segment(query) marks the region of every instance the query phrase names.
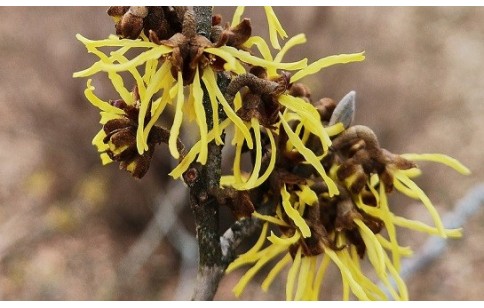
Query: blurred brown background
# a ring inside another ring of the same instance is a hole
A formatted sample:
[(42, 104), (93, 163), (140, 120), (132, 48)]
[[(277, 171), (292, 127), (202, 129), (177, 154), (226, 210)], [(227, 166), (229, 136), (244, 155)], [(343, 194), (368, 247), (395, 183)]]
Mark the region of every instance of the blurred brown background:
[[(166, 175), (175, 164), (166, 154), (166, 147), (160, 147), (149, 173), (140, 181), (133, 180), (114, 164), (103, 168), (90, 140), (99, 129), (97, 111), (82, 97), (86, 79), (72, 79), (72, 73), (87, 67), (95, 60), (75, 38), (76, 32), (92, 39), (102, 39), (115, 30), (103, 7), (23, 8), (2, 7), (0, 15), (0, 300), (71, 300), (110, 299), (155, 300), (189, 299), (196, 274), (196, 248), (193, 236), (194, 228), (183, 185), (170, 181)], [(449, 212), (470, 187), (483, 181), (484, 99), (484, 8), (433, 8), (283, 7), (274, 9), (290, 37), (304, 31), (309, 43), (290, 51), (286, 59), (306, 57), (311, 61), (332, 54), (366, 51), (365, 62), (332, 67), (304, 80), (311, 88), (314, 99), (326, 96), (338, 99), (351, 90), (357, 91), (357, 123), (371, 126), (379, 137), (382, 145), (393, 152), (444, 153), (459, 159), (473, 171), (472, 176), (464, 177), (441, 165), (421, 162), (424, 175), (416, 181), (428, 194), (441, 213)], [(484, 300), (484, 247), (484, 210), (471, 217), (465, 227), (465, 237), (451, 241), (448, 249), (431, 265), (408, 281), (411, 300)], [(429, 221), (423, 206), (405, 198), (393, 198), (396, 211), (408, 217)], [(250, 284), (242, 299), (284, 299), (283, 283), (280, 279), (265, 295), (256, 283)], [(225, 276), (215, 299), (235, 299), (230, 291), (240, 276), (242, 271)], [(339, 299), (341, 286), (334, 272), (323, 285), (324, 299)], [(261, 8), (249, 8), (245, 15), (251, 17), (255, 33), (266, 33), (266, 23)], [(428, 237), (412, 232), (401, 234), (402, 242), (417, 250)], [(113, 93), (109, 84), (96, 80), (94, 84), (100, 97), (107, 99)], [(235, 8), (215, 8), (229, 22)]]

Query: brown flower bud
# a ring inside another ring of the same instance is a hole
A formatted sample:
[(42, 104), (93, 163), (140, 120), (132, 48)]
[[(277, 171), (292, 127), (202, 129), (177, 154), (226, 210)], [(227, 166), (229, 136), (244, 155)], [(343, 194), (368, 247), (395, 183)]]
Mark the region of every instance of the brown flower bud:
[(311, 92), (309, 88), (305, 85), (301, 83), (295, 83), (294, 85), (293, 83), (289, 89), (289, 94), (295, 97), (299, 97), (307, 99), (307, 101), (310, 101)]
[(336, 102), (330, 98), (323, 98), (313, 104), (318, 111), (320, 115), (322, 121), (328, 122), (329, 121), (334, 110), (336, 106)]
[(134, 15), (128, 11), (121, 19), (119, 23), (116, 26), (116, 34), (124, 38), (133, 39), (137, 39), (143, 29), (143, 18), (138, 16)]

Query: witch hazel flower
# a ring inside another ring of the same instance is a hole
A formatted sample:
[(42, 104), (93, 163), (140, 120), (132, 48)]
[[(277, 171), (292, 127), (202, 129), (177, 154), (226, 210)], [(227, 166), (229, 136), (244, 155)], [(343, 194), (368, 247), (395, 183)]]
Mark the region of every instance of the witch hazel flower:
[[(102, 99), (96, 95), (92, 79), (88, 79), (84, 94), (89, 102), (99, 110), (102, 128), (93, 139), (104, 165), (116, 161), (136, 178), (142, 178), (148, 170), (157, 145), (166, 143), (171, 156), (179, 162), (169, 175), (176, 179), (186, 178), (194, 164), (207, 165), (209, 143), (233, 148), (233, 156), (228, 158), (231, 169), (221, 176), (218, 190), (205, 192), (216, 198), (219, 205), (228, 205), (237, 220), (250, 219), (262, 221), (263, 227), (258, 240), (254, 246), (231, 262), (226, 272), (249, 266), (232, 291), (239, 297), (262, 268), (272, 266), (262, 284), (262, 290), (267, 291), (276, 277), (286, 271), (285, 296), (287, 300), (318, 300), (324, 290), (326, 272), (329, 266), (335, 266), (341, 275), (343, 299), (386, 300), (388, 295), (378, 286), (384, 285), (393, 299), (406, 301), (409, 297), (406, 285), (400, 276), (401, 259), (412, 254), (411, 248), (399, 245), (398, 227), (447, 238), (461, 236), (461, 229), (446, 229), (437, 210), (415, 180), (422, 172), (416, 162), (427, 161), (442, 163), (465, 175), (471, 172), (454, 158), (441, 154), (395, 154), (382, 147), (374, 131), (364, 125), (353, 125), (357, 94), (352, 90), (338, 102), (326, 97), (314, 101), (310, 90), (302, 81), (333, 65), (364, 61), (364, 52), (326, 56), (309, 64), (306, 57), (294, 62), (283, 62), (287, 52), (307, 42), (304, 33), (289, 37), (271, 7), (264, 7), (269, 31), (269, 43), (260, 36), (253, 36), (250, 19), (244, 17), (244, 7), (237, 8), (230, 24), (224, 25), (220, 15), (212, 16), (212, 23), (207, 33), (201, 33), (196, 24), (194, 11), (185, 7), (111, 7), (107, 12), (114, 20), (116, 34), (100, 40), (89, 40), (78, 33), (77, 38), (98, 59), (90, 67), (75, 73), (73, 77), (90, 77), (96, 75), (107, 75), (118, 96), (114, 99)], [(400, 216), (392, 212), (388, 196), (396, 191), (421, 202), (431, 218), (431, 225)], [(196, 143), (184, 146), (181, 133), (190, 121), (196, 124)]]

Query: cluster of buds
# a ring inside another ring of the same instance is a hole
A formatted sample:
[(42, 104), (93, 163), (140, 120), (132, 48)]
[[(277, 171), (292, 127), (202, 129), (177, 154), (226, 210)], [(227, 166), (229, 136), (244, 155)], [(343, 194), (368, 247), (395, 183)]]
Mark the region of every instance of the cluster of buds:
[(121, 37), (131, 39), (137, 39), (142, 33), (149, 38), (151, 32), (159, 39), (168, 39), (176, 33), (181, 33), (184, 14), (186, 13), (187, 9), (186, 7), (156, 7), (134, 6), (113, 6), (108, 9), (107, 14), (114, 18), (115, 24), (116, 34)]
[[(170, 175), (174, 178), (191, 179), (190, 167), (195, 161), (203, 165), (207, 163), (208, 143), (224, 146), (227, 129), (232, 126), (234, 152), (232, 173), (221, 176), (219, 189), (207, 192), (217, 199), (219, 204), (229, 206), (236, 219), (259, 219), (265, 222), (259, 240), (252, 249), (238, 257), (228, 268), (228, 272), (243, 265), (255, 263), (234, 288), (235, 295), (239, 295), (261, 267), (279, 255), (285, 255), (269, 273), (262, 286), (266, 290), (277, 274), (290, 263), (286, 291), (286, 299), (318, 299), (321, 285), (328, 264), (332, 261), (341, 272), (345, 300), (352, 294), (359, 299), (386, 299), (385, 293), (361, 271), (360, 260), (367, 257), (380, 281), (386, 285), (394, 299), (404, 299), (408, 297), (405, 285), (399, 276), (400, 258), (410, 252), (398, 244), (395, 227), (399, 226), (442, 236), (460, 236), (460, 230), (446, 230), (430, 200), (412, 179), (420, 173), (415, 161), (426, 160), (442, 162), (465, 174), (469, 172), (464, 166), (447, 156), (434, 154), (416, 154), (396, 155), (381, 147), (375, 134), (369, 127), (353, 124), (355, 108), (355, 92), (350, 92), (337, 103), (328, 97), (313, 102), (310, 89), (299, 80), (331, 65), (363, 61), (363, 53), (329, 56), (308, 64), (306, 59), (289, 63), (282, 62), (286, 53), (295, 46), (307, 42), (303, 34), (292, 37), (281, 47), (278, 39), (288, 37), (270, 7), (265, 7), (271, 44), (278, 52), (273, 57), (269, 45), (260, 36), (253, 36), (250, 19), (241, 19), (243, 7), (237, 8), (231, 23), (222, 27), (222, 16), (213, 15), (210, 30), (203, 32), (198, 29), (194, 11), (185, 7), (111, 7), (107, 13), (115, 19), (116, 35), (100, 41), (92, 41), (78, 35), (78, 39), (100, 59), (87, 69), (76, 73), (74, 77), (85, 77), (101, 72), (106, 72), (120, 98), (106, 102), (95, 96), (89, 79), (85, 93), (89, 101), (100, 110), (103, 127), (93, 140), (105, 164), (115, 160), (135, 177), (140, 178), (147, 173), (156, 144), (166, 143), (173, 158), (180, 160)], [(395, 190), (423, 202), (432, 217), (435, 227), (394, 215), (388, 205), (387, 194)], [(200, 140), (185, 150), (179, 136), (184, 120), (196, 120)], [(159, 123), (162, 115), (170, 104), (174, 107), (169, 130)], [(131, 76), (135, 85), (133, 91), (126, 90), (121, 72)], [(132, 49), (142, 50), (136, 57), (129, 59), (125, 55)], [(118, 49), (107, 54), (101, 50), (106, 47)], [(390, 282), (390, 276), (398, 283), (396, 289)], [(272, 233), (267, 236), (270, 224)]]

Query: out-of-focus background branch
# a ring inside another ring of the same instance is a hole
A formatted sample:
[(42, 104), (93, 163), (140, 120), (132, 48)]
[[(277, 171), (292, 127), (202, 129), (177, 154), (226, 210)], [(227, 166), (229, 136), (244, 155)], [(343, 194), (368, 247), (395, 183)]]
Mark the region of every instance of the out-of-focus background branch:
[[(95, 60), (74, 37), (77, 32), (91, 39), (102, 39), (115, 30), (104, 8), (0, 8), (0, 162), (0, 299), (134, 299), (189, 299), (195, 281), (197, 252), (193, 222), (187, 200), (187, 191), (182, 183), (173, 183), (166, 175), (177, 163), (168, 156), (166, 147), (162, 146), (157, 150), (150, 171), (141, 181), (134, 180), (114, 164), (102, 167), (90, 140), (100, 128), (96, 111), (82, 95), (86, 80), (72, 79), (72, 72), (86, 68)], [(309, 43), (290, 51), (287, 61), (305, 56), (312, 62), (322, 56), (366, 50), (365, 62), (332, 67), (305, 81), (311, 87), (314, 100), (326, 96), (338, 100), (351, 89), (357, 92), (356, 123), (371, 126), (379, 137), (382, 145), (393, 152), (444, 153), (459, 159), (474, 172), (467, 178), (437, 164), (421, 163), (424, 174), (417, 180), (443, 214), (450, 212), (471, 187), (484, 181), (483, 137), (484, 131), (484, 8), (291, 8), (274, 8), (290, 37), (304, 31)], [(463, 239), (449, 241), (447, 249), (408, 280), (410, 296), (416, 300), (482, 300), (484, 261), (484, 211), (476, 211), (466, 222)], [(404, 198), (392, 196), (393, 208), (398, 214), (430, 221), (424, 208)], [(275, 282), (268, 293), (263, 293), (258, 284), (267, 272), (247, 288), (242, 299), (283, 299), (282, 283)], [(216, 299), (234, 299), (230, 291), (240, 276), (241, 270), (223, 278)], [(248, 8), (246, 16), (251, 17), (255, 34), (265, 34), (267, 26), (261, 8)], [(330, 271), (332, 283), (323, 283), (324, 299), (340, 299), (340, 287), (337, 271)], [(400, 234), (402, 244), (412, 246), (417, 253), (429, 237), (412, 232)], [(116, 98), (107, 79), (95, 77), (93, 82), (100, 98)], [(227, 22), (231, 20), (233, 8), (215, 8)], [(223, 209), (222, 231), (229, 227), (232, 221), (229, 211)]]

